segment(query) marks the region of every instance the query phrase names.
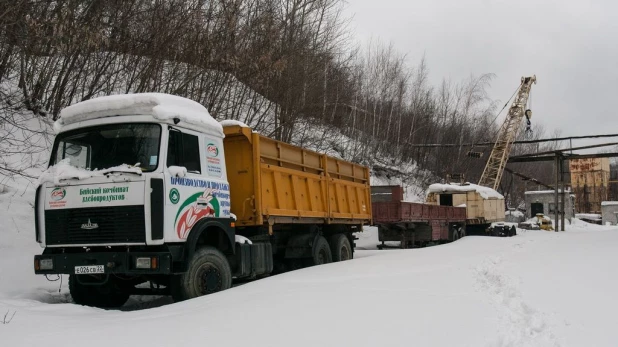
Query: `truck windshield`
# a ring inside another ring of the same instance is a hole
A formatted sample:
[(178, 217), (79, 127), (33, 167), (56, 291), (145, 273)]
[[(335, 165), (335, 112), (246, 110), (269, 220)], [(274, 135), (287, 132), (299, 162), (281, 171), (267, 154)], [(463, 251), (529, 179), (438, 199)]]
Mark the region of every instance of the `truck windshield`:
[(132, 123), (128, 124), (118, 124), (98, 126), (79, 129), (60, 134), (56, 138), (51, 159), (50, 166), (68, 158), (71, 165), (80, 168), (93, 170), (106, 169), (124, 164), (139, 166), (145, 172), (152, 171), (157, 168), (159, 160), (159, 149), (161, 134), (161, 126), (157, 124), (143, 124)]

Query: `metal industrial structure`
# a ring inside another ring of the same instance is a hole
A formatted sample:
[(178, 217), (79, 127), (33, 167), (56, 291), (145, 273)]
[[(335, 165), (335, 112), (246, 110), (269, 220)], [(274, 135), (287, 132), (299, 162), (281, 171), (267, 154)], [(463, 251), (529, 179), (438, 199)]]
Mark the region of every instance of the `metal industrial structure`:
[(564, 197), (564, 193), (559, 200), (558, 191), (565, 188), (566, 184), (564, 177), (565, 176), (564, 161), (566, 160), (596, 158), (609, 158), (618, 157), (618, 152), (613, 152), (586, 154), (572, 154), (573, 151), (584, 150), (603, 147), (618, 146), (618, 142), (613, 142), (577, 147), (573, 147), (541, 152), (527, 154), (511, 157), (507, 160), (510, 163), (533, 162), (554, 161), (555, 169), (555, 182), (554, 187), (555, 196), (554, 205), (559, 207), (554, 212), (554, 216), (556, 223), (555, 231), (565, 231), (565, 220), (564, 211), (562, 211), (562, 206), (565, 206)]
[(510, 154), (512, 145), (519, 132), (521, 122), (525, 116), (528, 121), (528, 125), (531, 117), (531, 110), (525, 109), (528, 101), (532, 84), (537, 82), (534, 74), (532, 77), (522, 77), (520, 86), (517, 95), (510, 108), (503, 124), (500, 129), (495, 143), (481, 177), (479, 181), (479, 185), (489, 187), (495, 190), (498, 188), (507, 162)]

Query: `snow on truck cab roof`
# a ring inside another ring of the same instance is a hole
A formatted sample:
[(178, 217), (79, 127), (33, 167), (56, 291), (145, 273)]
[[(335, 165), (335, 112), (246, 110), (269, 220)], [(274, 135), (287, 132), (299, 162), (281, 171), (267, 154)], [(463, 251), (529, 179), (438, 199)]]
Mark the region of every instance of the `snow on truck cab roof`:
[(162, 122), (171, 122), (176, 118), (183, 122), (188, 123), (191, 128), (220, 137), (224, 137), (222, 125), (213, 118), (205, 107), (194, 101), (183, 97), (160, 93), (140, 93), (136, 94), (128, 94), (104, 96), (77, 103), (63, 109), (60, 114), (60, 118), (54, 123), (54, 130), (58, 133), (62, 131), (65, 126), (85, 121), (111, 117), (126, 116), (149, 115)]
[(477, 192), (484, 200), (491, 199), (504, 199), (503, 195), (502, 195), (495, 190), (491, 188), (469, 183), (462, 184), (434, 184), (430, 185), (427, 191), (427, 194), (433, 193), (437, 194), (446, 193), (464, 193), (468, 192), (473, 191)]

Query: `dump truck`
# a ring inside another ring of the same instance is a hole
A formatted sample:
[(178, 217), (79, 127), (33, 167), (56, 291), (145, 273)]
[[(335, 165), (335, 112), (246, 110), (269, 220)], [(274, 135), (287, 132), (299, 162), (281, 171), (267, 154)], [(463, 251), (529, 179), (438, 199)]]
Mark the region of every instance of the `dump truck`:
[(77, 304), (101, 307), (120, 307), (133, 295), (171, 295), (176, 301), (189, 299), (231, 288), (233, 280), (257, 279), (278, 272), (354, 258), (354, 234), (372, 221), (369, 168), (266, 137), (237, 122), (217, 122), (200, 103), (167, 94), (147, 93), (100, 97), (75, 104), (63, 109), (54, 126), (56, 133), (48, 169), (42, 176), (36, 192), (35, 211), (36, 240), (43, 249), (42, 254), (34, 256), (34, 273), (42, 275), (69, 275), (69, 291)]
[[(409, 202), (404, 201), (402, 186), (372, 186), (371, 190), (373, 218), (373, 224), (378, 227), (378, 238), (381, 244), (377, 247), (381, 249), (390, 247), (405, 248), (423, 247), (431, 244), (438, 244), (457, 240), (462, 237), (466, 236), (466, 208), (459, 207)], [(395, 242), (396, 245), (389, 244), (385, 242)]]

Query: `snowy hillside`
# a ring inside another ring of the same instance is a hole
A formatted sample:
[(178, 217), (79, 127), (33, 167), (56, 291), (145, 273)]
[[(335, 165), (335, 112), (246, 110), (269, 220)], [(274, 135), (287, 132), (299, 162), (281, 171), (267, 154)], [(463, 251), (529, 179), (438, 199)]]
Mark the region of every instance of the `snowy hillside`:
[[(430, 172), (419, 168), (414, 162), (402, 160), (393, 153), (382, 153), (375, 148), (369, 148), (368, 142), (359, 140), (368, 136), (354, 129), (333, 127), (311, 118), (300, 118), (294, 121), (294, 130), (290, 142), (295, 145), (368, 166), (372, 169), (371, 184), (376, 185), (400, 185), (404, 187), (404, 200), (420, 202), (424, 200), (426, 186), (441, 180)], [(53, 122), (23, 109), (23, 92), (18, 88), (15, 80), (8, 80), (0, 84), (0, 92), (3, 97), (0, 107), (0, 159), (0, 193), (4, 186), (22, 190), (23, 186), (12, 181), (16, 172), (31, 171), (28, 175), (32, 182), (44, 168), (49, 158), (49, 152), (54, 136)], [(201, 78), (208, 80), (214, 74), (222, 77), (224, 87), (208, 112), (217, 120), (232, 119), (246, 123), (255, 130), (267, 136), (273, 136), (277, 123), (272, 102), (257, 93), (231, 75), (223, 72), (206, 70)], [(109, 94), (125, 94), (123, 81), (129, 80), (130, 71), (123, 71), (117, 77), (110, 89), (96, 93), (93, 97)], [(169, 74), (184, 72), (191, 67), (186, 64), (167, 62), (163, 70)], [(192, 100), (202, 100), (205, 96), (200, 94), (192, 96)], [(130, 59), (131, 57), (120, 56), (115, 59)], [(80, 101), (80, 97), (74, 96), (74, 102)], [(120, 60), (113, 64), (121, 64)], [(17, 107), (9, 105), (22, 105)]]

